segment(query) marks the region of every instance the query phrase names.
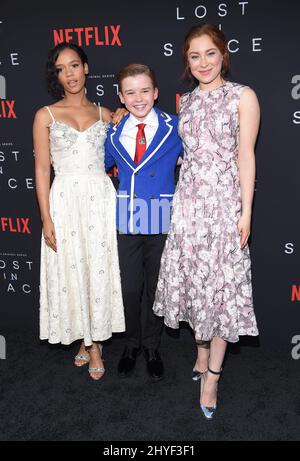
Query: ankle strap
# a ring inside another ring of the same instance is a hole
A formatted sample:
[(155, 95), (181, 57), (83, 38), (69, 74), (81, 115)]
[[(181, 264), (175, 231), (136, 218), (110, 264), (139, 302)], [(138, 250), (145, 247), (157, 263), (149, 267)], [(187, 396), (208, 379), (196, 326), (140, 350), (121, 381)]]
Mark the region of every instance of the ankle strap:
[(99, 351), (101, 355), (102, 353), (103, 345), (101, 344), (95, 344), (94, 346), (88, 349), (85, 350), (88, 352), (94, 352)]
[(213, 374), (216, 375), (220, 375), (222, 373), (222, 369), (219, 371), (218, 372), (211, 370), (209, 366), (208, 367), (208, 371)]

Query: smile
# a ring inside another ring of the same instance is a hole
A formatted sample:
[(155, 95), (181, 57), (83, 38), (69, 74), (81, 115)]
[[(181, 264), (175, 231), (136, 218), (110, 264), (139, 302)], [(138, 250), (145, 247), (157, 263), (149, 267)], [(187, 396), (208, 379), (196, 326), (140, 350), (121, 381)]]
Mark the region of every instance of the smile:
[(199, 71), (200, 74), (204, 76), (208, 75), (211, 71), (211, 69), (207, 70)]

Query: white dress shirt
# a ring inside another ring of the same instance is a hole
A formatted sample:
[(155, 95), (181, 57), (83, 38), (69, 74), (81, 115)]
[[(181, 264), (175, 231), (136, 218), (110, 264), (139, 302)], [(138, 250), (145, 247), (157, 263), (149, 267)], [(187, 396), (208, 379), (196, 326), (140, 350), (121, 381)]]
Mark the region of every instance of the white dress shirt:
[(136, 138), (138, 130), (137, 124), (143, 123), (146, 125), (144, 130), (146, 139), (146, 148), (149, 147), (158, 128), (159, 123), (157, 114), (153, 108), (142, 122), (137, 119), (131, 114), (125, 123), (122, 132), (121, 132), (119, 140), (133, 160), (135, 156), (136, 142)]

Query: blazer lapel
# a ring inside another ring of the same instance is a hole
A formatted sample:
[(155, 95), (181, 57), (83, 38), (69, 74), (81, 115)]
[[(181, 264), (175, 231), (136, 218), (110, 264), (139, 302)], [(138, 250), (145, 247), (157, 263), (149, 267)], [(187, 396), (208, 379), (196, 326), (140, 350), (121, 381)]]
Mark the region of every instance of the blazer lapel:
[(173, 126), (168, 123), (171, 119), (169, 115), (155, 108), (158, 118), (158, 124), (159, 122), (158, 128), (154, 136), (152, 141), (143, 156), (140, 162), (137, 166), (137, 171), (141, 168), (146, 164), (153, 159), (157, 160), (157, 157), (163, 153), (163, 145), (167, 140), (174, 128)]
[(116, 150), (126, 163), (134, 170), (136, 166), (133, 160), (127, 151), (121, 143), (119, 139), (125, 123), (129, 116), (129, 114), (127, 114), (117, 126), (112, 126), (112, 131), (110, 135), (110, 140), (112, 144)]

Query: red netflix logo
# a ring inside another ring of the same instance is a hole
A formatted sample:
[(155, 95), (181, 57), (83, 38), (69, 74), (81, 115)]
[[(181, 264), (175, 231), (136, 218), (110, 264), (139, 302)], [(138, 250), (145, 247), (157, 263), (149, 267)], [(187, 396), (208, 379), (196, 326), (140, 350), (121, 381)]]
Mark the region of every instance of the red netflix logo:
[(176, 93), (176, 113), (180, 112), (179, 111), (179, 102), (181, 95), (180, 93)]
[(107, 174), (110, 177), (117, 178), (118, 176), (118, 169), (115, 165)]
[(21, 218), (1, 217), (0, 220), (0, 231), (5, 232), (16, 233), (31, 234), (31, 232), (29, 228), (29, 218)]
[(294, 285), (292, 287), (291, 301), (300, 301), (300, 286)]
[(12, 101), (6, 100), (2, 100), (0, 104), (0, 118), (17, 118), (15, 113), (14, 110), (14, 106), (15, 102), (13, 99)]
[(93, 44), (97, 46), (117, 46), (121, 47), (122, 45), (119, 35), (120, 30), (121, 26), (106, 25), (101, 27), (96, 26), (71, 28), (54, 30), (53, 31), (54, 44), (56, 45), (64, 41), (68, 43), (77, 40), (78, 46), (86, 45), (84, 46), (89, 46)]

